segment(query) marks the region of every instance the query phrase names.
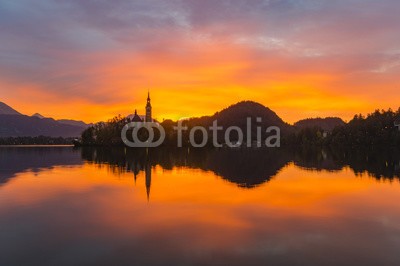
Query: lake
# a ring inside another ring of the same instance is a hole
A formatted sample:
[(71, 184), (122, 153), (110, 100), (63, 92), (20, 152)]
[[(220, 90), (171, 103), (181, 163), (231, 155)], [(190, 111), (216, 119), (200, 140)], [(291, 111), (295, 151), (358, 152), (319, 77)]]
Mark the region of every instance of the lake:
[(288, 150), (250, 150), (173, 149), (161, 148), (156, 150), (106, 149), (62, 147), (1, 147), (0, 152), (0, 265), (221, 265), (400, 265), (400, 151), (392, 150), (377, 151), (304, 149)]

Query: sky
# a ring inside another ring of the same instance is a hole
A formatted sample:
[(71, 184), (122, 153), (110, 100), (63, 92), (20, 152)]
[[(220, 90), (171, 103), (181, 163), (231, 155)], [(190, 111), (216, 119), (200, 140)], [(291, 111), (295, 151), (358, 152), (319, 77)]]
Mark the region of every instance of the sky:
[(336, 116), (349, 120), (357, 113), (368, 113), (378, 109), (397, 109), (400, 105), (400, 1), (396, 0), (251, 0), (201, 0), (138, 1), (120, 0), (52, 0), (0, 0), (0, 100), (27, 115), (38, 112), (47, 117), (76, 119), (88, 122), (104, 121), (118, 114), (129, 115), (136, 109), (143, 114), (148, 90), (150, 90), (154, 117), (161, 120), (213, 114), (221, 109), (242, 100), (254, 100), (270, 108), (286, 121), (292, 123), (302, 118)]

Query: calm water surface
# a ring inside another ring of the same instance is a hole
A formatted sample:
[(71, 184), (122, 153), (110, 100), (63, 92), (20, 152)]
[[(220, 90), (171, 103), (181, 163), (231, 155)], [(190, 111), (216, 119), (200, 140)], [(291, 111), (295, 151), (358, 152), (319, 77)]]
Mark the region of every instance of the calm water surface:
[(400, 265), (400, 163), (398, 152), (357, 153), (353, 154), (342, 151), (279, 151), (275, 152), (255, 150), (230, 151), (224, 150), (171, 150), (75, 149), (71, 147), (42, 148), (4, 147), (0, 149), (0, 265), (201, 265), (205, 264), (232, 265)]

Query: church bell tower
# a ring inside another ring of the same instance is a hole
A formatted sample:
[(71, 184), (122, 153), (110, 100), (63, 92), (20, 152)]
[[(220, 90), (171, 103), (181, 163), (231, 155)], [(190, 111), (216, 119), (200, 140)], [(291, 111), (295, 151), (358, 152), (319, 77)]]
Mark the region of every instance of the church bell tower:
[(147, 103), (145, 109), (146, 109), (145, 122), (152, 122), (152, 110), (150, 96), (149, 92), (148, 91)]

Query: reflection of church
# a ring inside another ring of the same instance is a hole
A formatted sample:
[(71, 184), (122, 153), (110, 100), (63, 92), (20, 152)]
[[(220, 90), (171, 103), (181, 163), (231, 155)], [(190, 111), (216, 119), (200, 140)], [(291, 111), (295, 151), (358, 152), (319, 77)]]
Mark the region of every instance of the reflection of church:
[(137, 114), (137, 110), (135, 108), (135, 112), (131, 120), (133, 122), (153, 122), (152, 115), (152, 110), (150, 96), (149, 91), (148, 94), (147, 101), (145, 109), (146, 110), (146, 114), (144, 118), (142, 118)]
[[(147, 195), (147, 199), (148, 201), (150, 196), (151, 180), (151, 164), (147, 157), (147, 159), (143, 162), (142, 160), (142, 164), (140, 161), (136, 160), (130, 165), (130, 167), (134, 175), (135, 183), (136, 183), (137, 176), (140, 172), (144, 170), (145, 174), (146, 191)], [(150, 93), (148, 92), (147, 102), (145, 107), (146, 113), (144, 117), (142, 117), (137, 114), (137, 110), (135, 110), (135, 112), (131, 119), (132, 122), (153, 122), (152, 115), (152, 108), (151, 104)]]
[(151, 164), (149, 160), (146, 160), (143, 165), (137, 160), (136, 160), (131, 163), (130, 168), (134, 175), (134, 180), (136, 185), (136, 183), (137, 177), (140, 172), (144, 170), (145, 174), (145, 182), (146, 186), (147, 200), (149, 201), (150, 196), (151, 182), (151, 178), (152, 176), (151, 171), (152, 169)]

